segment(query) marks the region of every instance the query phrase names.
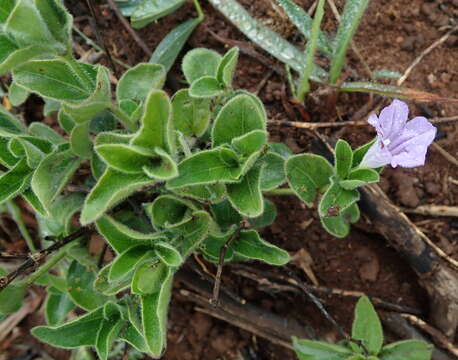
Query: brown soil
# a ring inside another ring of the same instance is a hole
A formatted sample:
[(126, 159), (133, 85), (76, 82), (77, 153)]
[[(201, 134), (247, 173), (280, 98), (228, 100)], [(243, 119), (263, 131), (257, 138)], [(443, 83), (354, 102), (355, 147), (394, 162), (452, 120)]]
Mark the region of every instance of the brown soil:
[[(279, 215), (275, 223), (263, 231), (264, 238), (294, 253), (304, 248), (313, 260), (312, 270), (319, 284), (326, 287), (360, 291), (397, 303), (422, 309), (426, 318), (428, 313), (427, 295), (417, 283), (417, 278), (406, 263), (371, 227), (363, 217), (346, 239), (335, 239), (322, 229), (315, 211), (307, 208), (297, 199), (275, 198)], [(445, 26), (454, 24), (458, 14), (457, 0), (443, 0), (432, 2), (421, 0), (373, 0), (354, 40), (368, 66), (373, 70), (395, 70), (402, 73), (423, 50), (443, 35)], [(295, 359), (293, 353), (237, 328), (196, 311), (194, 306), (175, 292), (170, 312), (168, 349), (163, 358), (169, 360), (262, 359)], [(422, 204), (458, 205), (458, 186), (449, 179), (458, 179), (458, 168), (436, 151), (430, 149), (426, 166), (414, 169), (386, 169), (383, 174), (382, 186), (395, 204), (405, 207), (413, 207)], [(338, 334), (321, 315), (313, 304), (301, 296), (288, 293), (268, 293), (260, 289), (256, 283), (234, 274), (232, 266), (224, 269), (223, 284), (233, 292), (249, 302), (287, 318), (294, 318), (323, 338), (330, 340), (338, 338)], [(422, 60), (412, 73), (404, 85), (408, 87), (449, 97), (458, 97), (458, 35), (454, 35)], [(100, 26), (104, 37), (114, 56), (132, 65), (149, 60), (108, 8), (99, 6)], [(194, 47), (208, 47), (223, 53), (227, 47), (213, 36), (210, 31), (226, 39), (248, 41), (245, 37), (206, 2), (202, 0), (206, 18), (191, 38), (184, 52)], [(331, 115), (325, 99), (308, 100), (305, 108), (312, 121), (329, 121), (350, 119), (370, 98), (365, 94), (341, 94), (338, 99), (335, 112)], [(442, 248), (450, 255), (457, 257), (458, 221), (444, 217), (438, 218), (412, 216), (413, 220)], [(298, 44), (302, 41), (295, 30), (273, 4), (273, 0), (242, 0), (243, 4), (259, 19)], [(191, 4), (187, 4), (177, 12), (139, 31), (141, 37), (152, 50), (166, 34), (179, 23), (195, 15)], [(287, 80), (274, 75), (269, 78), (259, 94), (267, 106), (271, 119), (287, 119), (286, 110), (282, 104), (282, 89)], [(242, 54), (236, 77), (236, 86), (254, 91), (270, 69), (251, 57)], [(352, 310), (356, 299), (336, 296), (320, 296), (321, 300), (338, 323), (347, 331), (351, 328)], [(314, 138), (302, 130), (271, 128), (272, 140), (285, 141), (296, 152), (307, 151), (314, 148)], [(370, 127), (345, 127), (340, 130), (322, 130), (332, 138), (345, 138), (355, 147), (369, 140), (374, 134)], [(426, 106), (410, 103), (412, 113), (430, 116), (451, 116), (458, 114), (458, 106), (445, 103), (433, 103)], [(453, 123), (439, 126), (439, 144), (454, 156), (458, 157), (458, 126)], [(67, 1), (68, 8), (76, 17), (76, 25), (92, 38), (93, 32), (87, 20), (88, 12), (83, 1)], [(358, 80), (364, 79), (364, 68), (356, 56), (351, 53), (346, 71), (351, 78)], [(169, 86), (173, 87), (181, 78), (179, 60), (170, 73)], [(328, 8), (324, 29), (334, 31), (337, 23)], [(303, 271), (292, 264), (287, 267), (305, 281), (311, 282)], [(252, 262), (255, 268), (286, 274), (286, 269), (274, 269)], [(307, 9), (312, 5), (312, 0), (295, 0)], [(32, 322), (26, 321), (19, 329), (24, 335)], [(336, 5), (341, 10), (344, 0), (337, 0)], [(301, 120), (298, 111), (294, 120)]]

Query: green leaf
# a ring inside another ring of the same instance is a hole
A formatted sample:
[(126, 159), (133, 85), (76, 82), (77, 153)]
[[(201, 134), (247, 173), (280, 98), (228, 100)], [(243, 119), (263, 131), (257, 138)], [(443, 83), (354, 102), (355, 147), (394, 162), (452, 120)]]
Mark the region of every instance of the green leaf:
[(340, 181), (339, 185), (345, 189), (350, 190), (354, 189), (360, 186), (378, 182), (380, 180), (380, 176), (378, 172), (372, 169), (355, 169), (348, 175), (348, 180)]
[(250, 259), (254, 259), (266, 262), (271, 265), (284, 265), (290, 261), (289, 255), (285, 250), (281, 249), (276, 246), (265, 241), (260, 236), (255, 230), (242, 230), (232, 246), (233, 250), (238, 254)]
[(109, 282), (108, 275), (112, 264), (108, 264), (108, 265), (101, 269), (98, 274), (94, 282), (94, 289), (99, 292), (105, 295), (109, 296), (116, 295), (120, 292), (127, 289), (131, 285), (132, 278), (131, 274), (117, 281)]
[(344, 140), (339, 139), (336, 145), (335, 150), (335, 163), (336, 173), (339, 178), (343, 180), (346, 179), (350, 172), (352, 166), (353, 156), (353, 152), (350, 145)]
[(25, 159), (22, 159), (7, 172), (0, 176), (0, 203), (1, 203), (23, 192), (29, 186), (32, 173), (32, 170), (29, 168)]
[(46, 216), (48, 215), (46, 210), (44, 207), (30, 188), (27, 188), (22, 194), (22, 196), (31, 207), (37, 214), (38, 215), (42, 216)]
[(382, 349), (378, 356), (379, 360), (431, 360), (433, 346), (422, 341), (414, 340), (404, 340), (406, 341), (401, 341), (390, 344), (382, 348)]
[(49, 326), (39, 326), (32, 329), (31, 334), (41, 341), (56, 347), (65, 348), (77, 348), (83, 346), (92, 346), (96, 344), (97, 335), (103, 319), (103, 308), (101, 307), (62, 325), (53, 327)]
[(95, 346), (98, 357), (103, 360), (107, 360), (111, 349), (114, 343), (120, 332), (126, 323), (124, 320), (120, 319), (119, 315), (117, 316), (113, 316), (108, 319), (103, 319), (98, 332), (96, 341)]
[(63, 144), (68, 142), (63, 138), (63, 137), (50, 127), (47, 125), (41, 122), (33, 122), (29, 127), (28, 129), (30, 134), (32, 135), (48, 141), (53, 144)]
[(120, 172), (131, 174), (143, 173), (143, 167), (150, 165), (153, 161), (154, 154), (152, 151), (145, 148), (133, 145), (121, 144), (105, 144), (94, 147), (97, 153), (106, 163), (109, 166)]
[(198, 79), (202, 77), (207, 76), (216, 78), (219, 65), (223, 57), (214, 51), (204, 48), (197, 48), (188, 52), (183, 59), (182, 70), (188, 84), (191, 84)]
[(44, 158), (46, 154), (51, 152), (52, 146), (50, 142), (35, 137), (29, 136), (19, 136), (10, 140), (9, 149), (14, 156), (19, 157), (25, 157), (27, 161), (28, 166), (32, 168), (36, 168)]
[(198, 185), (181, 188), (172, 190), (173, 192), (181, 196), (201, 201), (208, 203), (217, 203), (223, 200), (226, 194), (226, 188), (224, 184), (210, 184), (208, 185)]
[(299, 360), (346, 360), (353, 354), (350, 350), (344, 347), (338, 345), (304, 339), (299, 339), (293, 336), (293, 345)]
[(75, 126), (73, 128), (70, 135), (70, 143), (71, 151), (76, 155), (84, 159), (91, 158), (93, 153), (92, 149), (93, 145), (90, 134), (90, 122), (86, 122), (84, 123), (78, 124)]
[(9, 88), (9, 92), (8, 96), (10, 101), (12, 105), (16, 107), (19, 106), (25, 102), (30, 94), (27, 90), (20, 86), (15, 82), (13, 81)]
[(173, 275), (170, 271), (167, 278), (165, 278), (159, 292), (153, 294), (142, 296), (142, 320), (144, 331), (144, 335), (151, 354), (154, 357), (160, 357), (166, 347), (167, 333), (167, 321), (168, 309), (170, 301), (173, 278)]
[(328, 218), (329, 217), (339, 216), (341, 213), (343, 211), (353, 204), (359, 200), (360, 196), (359, 192), (355, 190), (347, 190), (334, 183), (327, 190), (323, 196), (320, 201), (319, 208), (319, 213), (320, 217)]
[(32, 189), (42, 204), (49, 210), (50, 204), (59, 194), (73, 175), (79, 166), (81, 161), (69, 150), (61, 152), (57, 151), (50, 154), (39, 164), (32, 177), (31, 184)]
[(13, 137), (21, 134), (25, 134), (26, 129), (22, 123), (15, 117), (7, 111), (0, 105), (0, 136), (5, 137)]
[(76, 261), (73, 261), (70, 266), (67, 273), (68, 294), (74, 303), (86, 310), (93, 310), (106, 303), (106, 302), (111, 299), (95, 291), (93, 285), (95, 278), (95, 274), (87, 269)]
[(59, 42), (68, 48), (71, 48), (71, 38), (72, 24), (73, 20), (71, 15), (66, 10), (59, 0), (52, 0), (48, 1), (36, 1), (35, 3), (41, 15), (53, 37)]
[(373, 140), (366, 144), (361, 146), (354, 150), (353, 155), (352, 169), (358, 167), (365, 155), (369, 149), (374, 143), (377, 139), (375, 137)]
[[(92, 95), (92, 89), (87, 88), (83, 80), (76, 76), (73, 69), (65, 62), (61, 60), (34, 60), (28, 62), (13, 72), (14, 81), (29, 91), (36, 93), (41, 96), (63, 101), (76, 102), (85, 100)], [(96, 78), (95, 73), (91, 66), (78, 63), (74, 66), (79, 66), (81, 71), (89, 73), (86, 76)]]
[(61, 292), (54, 288), (52, 289), (48, 289), (48, 295), (45, 302), (45, 315), (46, 321), (49, 325), (53, 326), (61, 324), (65, 319), (69, 312), (73, 311), (77, 307), (66, 294)]
[[(306, 11), (291, 0), (276, 0), (278, 4), (282, 7), (288, 16), (291, 21), (298, 29), (306, 39), (311, 39), (312, 20), (313, 21), (311, 17)], [(320, 31), (318, 38), (318, 46), (319, 50), (323, 52), (326, 56), (330, 57), (332, 55), (333, 51), (331, 42), (324, 33)]]
[(335, 48), (334, 55), (331, 62), (330, 77), (330, 84), (336, 84), (340, 76), (344, 63), (348, 48), (357, 29), (368, 4), (369, 0), (348, 0), (345, 4), (340, 23), (335, 40)]
[(333, 169), (329, 162), (324, 158), (320, 156), (311, 154), (299, 154), (301, 155), (292, 156), (286, 161), (285, 170), (287, 179), (291, 188), (301, 200), (310, 205), (314, 202), (318, 194), (322, 192), (330, 182), (330, 178), (333, 174)]
[[(349, 222), (344, 218), (343, 214), (339, 216), (327, 217), (320, 217), (320, 220), (325, 230), (332, 235), (338, 238), (344, 238), (349, 234), (350, 228)], [(345, 213), (348, 209), (344, 211)]]
[(385, 69), (383, 70), (378, 70), (373, 72), (372, 74), (374, 78), (389, 79), (398, 79), (402, 77), (402, 73), (397, 72), (399, 71), (394, 71)]
[[(201, 245), (200, 250), (203, 254), (206, 260), (210, 261), (214, 263), (219, 263), (219, 260), (221, 252), (221, 248), (230, 241), (233, 236), (236, 235), (237, 226), (233, 226), (225, 233), (221, 233), (212, 234), (211, 232)], [(234, 250), (229, 246), (226, 250), (224, 260), (225, 262), (229, 262), (233, 260), (234, 254)]]
[(217, 77), (216, 75), (217, 80), (227, 88), (231, 88), (232, 86), (233, 79), (239, 56), (239, 47), (234, 47), (226, 53), (220, 62), (217, 71)]
[(146, 185), (153, 183), (151, 179), (144, 175), (140, 174), (127, 174), (118, 172), (114, 169), (108, 168), (91, 191), (86, 199), (83, 209), (81, 213), (80, 221), (83, 226), (92, 222), (93, 222), (99, 218), (109, 209), (124, 199), (137, 190)]
[(132, 247), (140, 245), (148, 245), (153, 240), (158, 238), (158, 234), (149, 234), (141, 233), (130, 228), (120, 222), (109, 216), (105, 215), (96, 221), (97, 230), (106, 240), (113, 249), (119, 254), (120, 254)]
[(19, 160), (18, 158), (13, 155), (9, 149), (8, 145), (9, 141), (8, 138), (6, 138), (0, 137), (0, 164), (1, 164), (6, 167), (10, 168), (14, 166)]
[(131, 291), (135, 294), (144, 295), (154, 294), (160, 292), (162, 287), (164, 283), (171, 274), (171, 269), (167, 265), (155, 258), (153, 258), (144, 262), (137, 267), (134, 274), (132, 281)]
[[(5, 314), (5, 315), (13, 313), (19, 310), (22, 305), (24, 296), (26, 295), (26, 285), (17, 285), (13, 283), (9, 285), (4, 289), (0, 293), (0, 314)], [(0, 267), (0, 276), (4, 276), (8, 273), (4, 269)]]
[(148, 352), (148, 348), (144, 338), (140, 331), (136, 329), (134, 325), (130, 324), (126, 327), (126, 328), (120, 335), (120, 339), (123, 340), (132, 346), (139, 351), (144, 353)]
[(154, 244), (155, 248), (155, 254), (162, 262), (168, 266), (173, 267), (179, 267), (184, 261), (181, 255), (176, 248), (169, 244), (163, 241), (159, 241)]
[(146, 148), (153, 149), (157, 147), (164, 149), (170, 153), (174, 153), (174, 144), (172, 114), (172, 107), (171, 102), (168, 96), (164, 91), (155, 89), (150, 92), (146, 100), (144, 114), (141, 120), (141, 127), (136, 135), (131, 141), (132, 145), (142, 146)]
[(267, 152), (259, 161), (263, 164), (261, 176), (261, 190), (266, 191), (272, 190), (277, 188), (286, 182), (285, 165), (285, 159), (280, 155), (276, 153), (272, 152)]
[(261, 111), (259, 111), (258, 105), (252, 97), (245, 95), (238, 95), (227, 102), (217, 115), (212, 131), (212, 142), (214, 147), (224, 144), (231, 144), (232, 140), (248, 133), (254, 130), (266, 130), (266, 119)]
[(163, 195), (156, 198), (152, 203), (144, 205), (146, 213), (150, 218), (152, 223), (155, 228), (172, 227), (176, 226), (190, 220), (191, 218), (191, 210), (196, 210), (195, 205), (190, 201), (171, 195)]
[[(70, 115), (76, 123), (81, 123), (88, 122), (100, 112), (111, 107), (111, 88), (110, 75), (108, 69), (98, 64), (95, 68), (97, 72), (97, 75), (95, 81), (95, 86), (91, 91), (90, 95), (83, 101), (67, 101), (62, 104), (62, 107), (68, 115)], [(81, 67), (81, 70), (84, 74), (85, 70), (82, 63), (75, 63), (74, 67)], [(90, 79), (88, 74), (89, 81), (93, 81), (91, 77)]]
[(143, 0), (135, 9), (131, 15), (131, 22), (133, 27), (138, 29), (143, 27), (150, 23), (159, 19), (173, 12), (184, 4), (187, 0)]
[(13, 42), (5, 36), (0, 35), (0, 75), (7, 73), (33, 59), (38, 58), (45, 55), (49, 53), (49, 49), (43, 46), (39, 45), (32, 45), (19, 49), (17, 44)]
[(111, 266), (109, 274), (109, 281), (116, 281), (120, 280), (135, 269), (140, 262), (147, 258), (153, 257), (149, 247), (142, 245), (132, 247), (126, 250), (116, 257)]
[(166, 36), (155, 49), (149, 61), (150, 63), (157, 64), (162, 64), (168, 72), (175, 62), (178, 55), (187, 41), (189, 37), (202, 20), (199, 18), (188, 20), (179, 25), (170, 32)]
[(142, 63), (126, 71), (120, 79), (118, 83), (116, 93), (118, 102), (125, 99), (141, 102), (145, 100), (147, 96), (152, 89), (161, 89), (165, 83), (166, 73), (164, 66), (157, 64)]
[(229, 166), (221, 157), (221, 149), (214, 149), (200, 152), (183, 160), (178, 166), (178, 170), (179, 176), (167, 182), (167, 187), (172, 190), (178, 188), (194, 185), (199, 185), (210, 184), (218, 182), (234, 182), (238, 181), (241, 171), (240, 166)]
[(249, 217), (256, 217), (261, 215), (264, 210), (264, 204), (260, 186), (261, 181), (260, 177), (262, 168), (258, 166), (251, 169), (242, 179), (241, 183), (227, 184), (227, 190), (228, 198), (234, 208), (243, 215)]
[(263, 213), (259, 216), (254, 218), (250, 218), (249, 221), (250, 225), (256, 228), (264, 228), (262, 227), (270, 226), (275, 220), (277, 215), (277, 211), (276, 207), (274, 203), (267, 199), (263, 199), (264, 201), (264, 209)]
[(268, 135), (266, 131), (262, 130), (254, 130), (250, 132), (233, 139), (232, 140), (232, 146), (241, 153), (246, 156), (248, 156), (254, 153), (262, 150), (266, 144)]
[[(253, 18), (236, 0), (209, 0), (209, 2), (227, 18), (245, 35), (252, 41), (258, 45), (270, 54), (299, 73), (303, 71), (305, 57), (303, 52), (274, 32)], [(327, 76), (326, 72), (322, 69), (315, 65), (312, 74), (311, 79), (315, 81), (320, 81)]]
[(4, 24), (7, 19), (9, 15), (13, 9), (15, 5), (16, 0), (5, 0), (0, 3), (0, 24)]
[(43, 237), (48, 236), (52, 236), (56, 237), (69, 235), (72, 228), (71, 221), (76, 212), (80, 211), (83, 205), (85, 196), (81, 193), (69, 193), (71, 194), (56, 198), (52, 204), (47, 207), (49, 213), (47, 217), (43, 216), (38, 216), (38, 220), (40, 232)]
[(63, 129), (64, 129), (69, 135), (75, 126), (75, 123), (71, 117), (67, 114), (65, 112), (62, 108), (59, 111), (58, 116), (58, 120), (59, 126)]
[(243, 219), (241, 215), (233, 208), (230, 202), (227, 199), (211, 206), (211, 210), (214, 217), (218, 225), (225, 230), (226, 229), (235, 224), (239, 224)]
[(143, 166), (143, 171), (151, 178), (161, 180), (165, 180), (172, 179), (178, 176), (178, 171), (177, 166), (175, 162), (172, 158), (167, 152), (160, 148), (156, 148), (154, 152), (156, 157), (150, 160), (150, 164)]
[[(4, 26), (5, 32), (14, 38), (21, 47), (33, 44), (39, 44), (44, 45), (50, 48), (57, 48), (61, 47), (53, 37), (47, 25), (45, 20), (40, 13), (34, 1), (32, 0), (18, 0), (15, 6), (12, 10)], [(65, 49), (61, 48), (62, 52)]]
[(209, 232), (210, 224), (212, 220), (209, 214), (205, 211), (195, 211), (192, 215), (192, 220), (184, 223), (176, 228), (177, 233), (178, 233), (182, 236), (180, 243), (176, 244), (182, 256), (184, 260), (194, 251), (200, 246), (203, 240), (207, 237)]
[(204, 76), (192, 82), (189, 92), (189, 96), (196, 98), (211, 98), (216, 97), (224, 93), (224, 89), (222, 85), (215, 77), (209, 76)]
[(209, 125), (211, 117), (210, 102), (208, 99), (191, 98), (188, 89), (182, 89), (177, 92), (172, 99), (173, 117), (175, 128), (183, 133), (183, 135), (190, 136), (195, 135), (200, 137), (205, 133)]
[(362, 341), (362, 342), (371, 355), (377, 355), (381, 350), (383, 343), (383, 332), (380, 320), (372, 304), (367, 296), (362, 296), (357, 303), (355, 310), (355, 315), (352, 330), (352, 338), (358, 340)]

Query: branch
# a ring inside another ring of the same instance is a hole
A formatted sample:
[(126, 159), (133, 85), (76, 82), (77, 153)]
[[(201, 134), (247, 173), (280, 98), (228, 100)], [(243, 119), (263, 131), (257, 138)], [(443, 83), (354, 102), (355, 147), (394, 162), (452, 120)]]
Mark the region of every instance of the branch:
[(19, 276), (25, 273), (29, 269), (34, 267), (46, 258), (50, 254), (56, 251), (71, 242), (81, 237), (82, 235), (91, 231), (88, 227), (83, 227), (69, 235), (61, 239), (53, 244), (47, 248), (35, 253), (30, 255), (28, 259), (15, 270), (4, 276), (0, 278), (0, 292), (4, 289), (14, 280)]

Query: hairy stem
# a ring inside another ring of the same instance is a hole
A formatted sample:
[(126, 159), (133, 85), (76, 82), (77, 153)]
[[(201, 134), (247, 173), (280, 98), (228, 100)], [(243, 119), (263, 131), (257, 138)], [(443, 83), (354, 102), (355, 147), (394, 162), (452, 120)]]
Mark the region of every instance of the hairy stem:
[(134, 123), (131, 118), (118, 107), (114, 105), (108, 110), (111, 112), (121, 121), (128, 130), (135, 131), (138, 129), (138, 124)]
[(288, 188), (280, 188), (282, 189), (277, 189), (266, 191), (264, 193), (265, 195), (276, 196), (287, 196), (296, 195), (294, 191), (292, 189)]

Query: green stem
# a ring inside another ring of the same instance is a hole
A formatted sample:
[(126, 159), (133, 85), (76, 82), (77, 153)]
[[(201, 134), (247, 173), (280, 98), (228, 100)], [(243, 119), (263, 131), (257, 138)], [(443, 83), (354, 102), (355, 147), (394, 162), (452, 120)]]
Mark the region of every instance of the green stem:
[(133, 131), (137, 131), (138, 129), (138, 124), (134, 123), (130, 117), (120, 109), (116, 106), (114, 105), (108, 110), (111, 112), (122, 122), (127, 129)]
[(21, 211), (18, 205), (13, 201), (8, 201), (7, 204), (8, 210), (11, 215), (13, 219), (16, 223), (22, 236), (25, 240), (30, 252), (35, 252), (38, 250), (37, 249), (30, 234), (27, 229), (22, 217)]
[(204, 18), (204, 14), (200, 4), (198, 0), (193, 0), (194, 5), (196, 9), (198, 16), (198, 18), (201, 22)]
[(51, 259), (40, 267), (33, 273), (27, 278), (17, 283), (19, 284), (28, 286), (31, 285), (38, 279), (45, 274), (50, 270), (65, 257), (66, 253), (67, 246), (62, 247)]
[(311, 36), (307, 45), (305, 52), (305, 65), (298, 91), (298, 100), (302, 103), (305, 99), (305, 94), (309, 92), (310, 88), (309, 78), (312, 72), (314, 64), (313, 60), (316, 52), (318, 42), (318, 38), (320, 33), (320, 27), (322, 19), (324, 15), (324, 0), (319, 0), (314, 17), (312, 24)]
[(291, 195), (295, 196), (296, 194), (292, 189), (288, 188), (283, 188), (279, 189), (276, 189), (268, 191), (265, 191), (264, 194), (269, 196), (291, 196)]

